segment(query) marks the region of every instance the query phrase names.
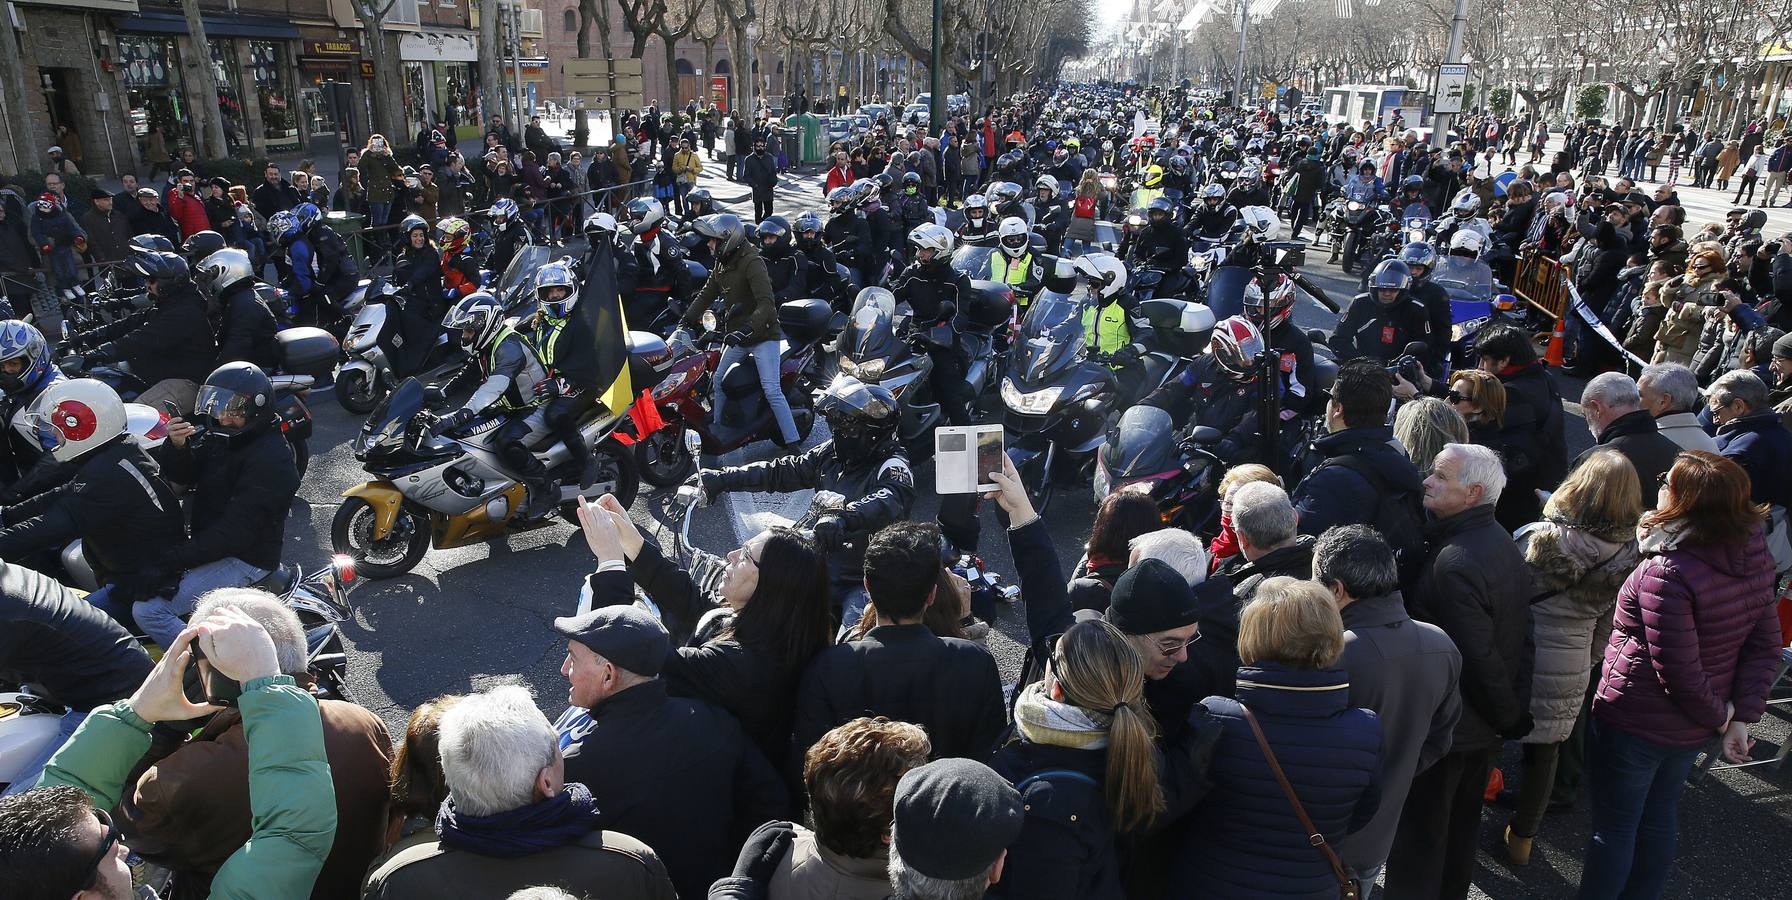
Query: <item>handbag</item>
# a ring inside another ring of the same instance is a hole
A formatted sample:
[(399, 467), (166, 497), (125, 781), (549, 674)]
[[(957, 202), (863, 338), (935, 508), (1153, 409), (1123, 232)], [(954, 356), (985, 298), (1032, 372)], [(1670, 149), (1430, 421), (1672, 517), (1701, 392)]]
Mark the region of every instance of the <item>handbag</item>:
[(1354, 873), (1341, 859), (1326, 841), (1310, 819), (1278, 761), (1251, 709), (1240, 704), (1240, 708), (1266, 761), (1305, 831), (1311, 844), (1320, 850), (1326, 858), (1339, 885), (1339, 897), (1343, 900), (1360, 900), (1359, 887)]

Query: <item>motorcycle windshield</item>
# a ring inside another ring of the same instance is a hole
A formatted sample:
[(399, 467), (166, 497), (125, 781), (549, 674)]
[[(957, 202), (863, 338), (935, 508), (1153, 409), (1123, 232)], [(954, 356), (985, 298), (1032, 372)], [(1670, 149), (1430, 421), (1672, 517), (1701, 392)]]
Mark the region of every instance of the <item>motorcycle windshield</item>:
[(1036, 388), (1070, 367), (1079, 359), (1083, 333), (1082, 312), (1094, 302), (1087, 288), (1080, 288), (1070, 293), (1044, 289), (1031, 303), (1021, 326), (1021, 337), (1015, 348), (1016, 362), (1015, 371), (1025, 385)]
[(1217, 320), (1242, 314), (1244, 293), (1254, 277), (1254, 270), (1241, 266), (1221, 266), (1214, 270), (1207, 291), (1207, 304)]
[(375, 449), (394, 450), (402, 448), (408, 424), (425, 408), (426, 398), (424, 385), (417, 378), (408, 378), (378, 403), (363, 426), (360, 447), (362, 451)]
[(989, 245), (979, 245), (963, 244), (955, 252), (951, 261), (953, 269), (975, 280), (985, 280), (991, 277), (989, 259), (997, 251), (993, 243)]
[(1117, 432), (1106, 458), (1118, 480), (1138, 478), (1167, 471), (1177, 466), (1176, 443), (1172, 438), (1174, 427), (1170, 414), (1161, 408), (1146, 406), (1133, 406), (1123, 414), (1117, 426)]
[(1494, 279), (1490, 266), (1484, 262), (1457, 256), (1447, 256), (1439, 259), (1430, 277), (1432, 281), (1445, 289), (1453, 300), (1461, 300), (1485, 302), (1490, 301), (1494, 293)]
[(508, 304), (519, 288), (532, 286), (534, 276), (538, 270), (552, 259), (553, 248), (539, 245), (529, 245), (519, 249), (500, 279), (498, 289), (498, 296)]
[(892, 355), (895, 347), (894, 321), (896, 304), (892, 292), (881, 288), (869, 288), (860, 292), (855, 302), (843, 334), (842, 347), (848, 348), (847, 352), (857, 360), (886, 359)]

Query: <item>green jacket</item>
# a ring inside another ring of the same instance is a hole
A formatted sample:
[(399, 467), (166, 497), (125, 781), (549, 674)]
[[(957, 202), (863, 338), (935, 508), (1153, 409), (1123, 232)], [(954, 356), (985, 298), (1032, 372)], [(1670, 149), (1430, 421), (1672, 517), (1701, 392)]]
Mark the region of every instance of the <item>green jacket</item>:
[[(253, 823), (251, 838), (225, 862), (212, 881), (212, 898), (301, 898), (309, 896), (333, 842), (337, 823), (334, 789), (324, 745), (321, 720), (316, 700), (286, 675), (256, 679), (245, 684), (238, 702), (244, 720), (250, 757), (249, 783)], [(117, 808), (131, 771), (149, 748), (151, 726), (122, 701), (95, 709), (49, 763), (38, 786), (70, 785), (87, 793), (97, 808)]]
[(724, 307), (717, 312), (718, 331), (722, 334), (738, 331), (748, 333), (747, 344), (778, 340), (780, 336), (777, 318), (777, 303), (772, 292), (767, 267), (756, 247), (749, 242), (728, 262), (719, 262), (684, 314), (682, 326), (695, 332), (703, 315), (719, 295)]

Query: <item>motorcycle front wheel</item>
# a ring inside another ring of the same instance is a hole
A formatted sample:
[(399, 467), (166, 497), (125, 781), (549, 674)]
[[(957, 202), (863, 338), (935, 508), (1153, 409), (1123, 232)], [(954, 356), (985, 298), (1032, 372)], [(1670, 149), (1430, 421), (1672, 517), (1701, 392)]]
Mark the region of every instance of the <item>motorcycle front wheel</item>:
[(333, 552), (350, 556), (355, 562), (357, 573), (376, 579), (394, 577), (412, 570), (430, 548), (431, 536), (430, 524), (427, 517), (405, 507), (400, 508), (392, 529), (382, 540), (371, 537), (376, 516), (373, 507), (361, 497), (350, 497), (344, 501), (333, 518), (331, 532)]
[(358, 369), (343, 369), (337, 375), (334, 388), (336, 399), (345, 410), (356, 415), (368, 415), (378, 403), (384, 393), (377, 379), (370, 379), (365, 372)]
[(1343, 272), (1347, 274), (1353, 273), (1357, 264), (1358, 236), (1356, 232), (1352, 231), (1344, 237), (1341, 251)]
[(634, 459), (642, 479), (652, 486), (663, 488), (682, 484), (696, 470), (697, 460), (689, 451), (684, 442), (685, 429), (684, 425), (667, 425), (636, 443), (633, 449)]

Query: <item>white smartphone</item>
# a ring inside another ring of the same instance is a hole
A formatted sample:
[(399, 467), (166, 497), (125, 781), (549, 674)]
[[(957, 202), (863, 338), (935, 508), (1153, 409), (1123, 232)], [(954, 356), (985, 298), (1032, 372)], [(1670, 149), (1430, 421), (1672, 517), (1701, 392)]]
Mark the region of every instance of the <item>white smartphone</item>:
[(991, 472), (1001, 472), (1005, 450), (1003, 427), (999, 424), (968, 426), (940, 426), (935, 431), (935, 460), (936, 492), (942, 494), (956, 494), (995, 491), (1000, 487), (989, 478)]

